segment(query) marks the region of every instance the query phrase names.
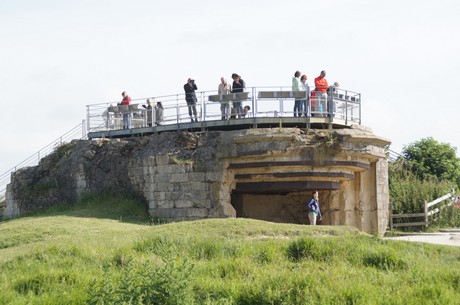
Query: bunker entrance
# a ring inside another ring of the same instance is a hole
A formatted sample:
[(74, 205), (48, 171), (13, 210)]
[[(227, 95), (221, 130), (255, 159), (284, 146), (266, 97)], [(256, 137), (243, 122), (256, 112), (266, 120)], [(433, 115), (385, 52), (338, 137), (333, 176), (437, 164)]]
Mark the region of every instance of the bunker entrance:
[(329, 224), (327, 215), (329, 207), (329, 201), (332, 191), (339, 189), (339, 183), (335, 184), (328, 183), (328, 185), (322, 185), (321, 189), (318, 185), (310, 185), (313, 187), (308, 187), (291, 189), (261, 188), (257, 191), (241, 190), (241, 187), (233, 191), (231, 197), (231, 203), (236, 211), (236, 217), (249, 218), (280, 223), (308, 224), (308, 212), (305, 207), (307, 202), (311, 199), (313, 190), (319, 190), (321, 210), (324, 215), (323, 220), (321, 224), (325, 225)]

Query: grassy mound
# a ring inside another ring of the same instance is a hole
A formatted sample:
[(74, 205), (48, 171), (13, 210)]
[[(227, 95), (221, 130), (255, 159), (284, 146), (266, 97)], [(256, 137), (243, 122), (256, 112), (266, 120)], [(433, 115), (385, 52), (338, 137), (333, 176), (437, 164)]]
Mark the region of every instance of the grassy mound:
[(105, 214), (104, 210), (117, 205), (113, 200), (98, 199), (98, 204), (84, 204), (65, 211), (53, 211), (44, 215), (23, 218), (0, 223), (0, 304), (431, 304), (457, 304), (460, 299), (460, 248), (383, 240), (360, 232), (351, 227), (309, 226), (272, 223), (246, 219), (215, 219), (150, 226), (141, 212), (137, 217), (127, 215), (130, 204), (135, 212), (140, 205), (135, 202), (124, 202), (118, 212)]

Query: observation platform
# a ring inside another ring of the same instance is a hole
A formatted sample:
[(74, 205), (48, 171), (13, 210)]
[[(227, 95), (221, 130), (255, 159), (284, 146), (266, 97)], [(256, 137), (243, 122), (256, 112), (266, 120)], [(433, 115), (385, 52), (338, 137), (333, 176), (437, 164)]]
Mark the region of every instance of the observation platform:
[[(164, 96), (150, 97), (153, 107), (150, 111), (141, 106), (146, 104), (146, 98), (132, 100), (131, 104), (127, 107), (119, 106), (116, 102), (87, 105), (87, 135), (89, 139), (104, 138), (118, 138), (134, 136), (142, 136), (156, 133), (181, 130), (196, 131), (219, 130), (231, 130), (255, 128), (295, 127), (302, 128), (331, 129), (348, 128), (354, 124), (361, 124), (361, 94), (353, 91), (336, 88), (326, 99), (317, 98), (315, 94), (307, 98), (306, 93), (290, 91), (291, 87), (249, 87), (243, 92), (218, 95), (216, 91), (195, 91), (197, 99), (197, 123), (190, 117), (184, 93)], [(231, 109), (235, 103), (242, 103), (242, 107), (249, 106), (250, 110), (246, 113), (240, 114), (233, 112), (230, 118), (223, 117), (220, 106), (227, 103)], [(301, 116), (294, 116), (294, 107), (295, 99), (307, 107), (301, 110)], [(123, 114), (128, 115), (131, 122), (130, 128), (123, 129)], [(161, 110), (156, 108), (157, 103), (161, 103)], [(150, 120), (153, 126), (147, 126)]]

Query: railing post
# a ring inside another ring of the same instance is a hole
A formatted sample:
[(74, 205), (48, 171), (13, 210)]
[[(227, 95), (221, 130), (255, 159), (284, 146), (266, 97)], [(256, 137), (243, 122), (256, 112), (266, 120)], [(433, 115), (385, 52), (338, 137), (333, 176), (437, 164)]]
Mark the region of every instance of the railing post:
[(204, 100), (205, 92), (203, 91), (201, 91), (201, 98), (200, 121), (201, 122), (205, 121), (206, 115), (206, 108)]
[(359, 94), (359, 123), (361, 126), (361, 95), (359, 92), (358, 96)]
[(345, 99), (345, 125), (349, 124), (348, 123), (348, 93), (349, 92), (345, 91), (345, 97), (344, 95)]
[(179, 129), (180, 118), (180, 114), (179, 101), (179, 95), (176, 95), (176, 123)]
[(429, 224), (428, 219), (428, 206), (426, 201), (424, 202), (424, 206), (425, 222), (425, 228), (427, 228)]
[(257, 128), (257, 122), (256, 117), (258, 106), (257, 108), (256, 95), (256, 87), (252, 87), (252, 102), (253, 120), (253, 128)]
[(89, 109), (90, 105), (87, 105), (87, 130), (91, 130), (90, 123), (90, 111)]
[(85, 122), (86, 124), (85, 120), (82, 120), (82, 139), (87, 139), (87, 136), (85, 128)]

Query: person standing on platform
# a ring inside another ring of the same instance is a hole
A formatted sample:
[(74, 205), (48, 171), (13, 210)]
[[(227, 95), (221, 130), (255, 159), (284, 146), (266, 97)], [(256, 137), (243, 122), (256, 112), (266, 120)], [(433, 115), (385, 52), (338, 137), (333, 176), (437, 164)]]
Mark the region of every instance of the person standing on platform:
[(316, 93), (315, 93), (317, 109), (320, 113), (320, 116), (322, 116), (322, 112), (326, 111), (327, 107), (327, 93), (328, 83), (326, 79), (325, 80), (326, 72), (323, 70), (317, 78), (315, 78), (315, 89)]
[(311, 200), (308, 202), (306, 206), (308, 210), (308, 216), (310, 223), (310, 225), (316, 225), (317, 218), (320, 222), (322, 219), (322, 217), (319, 204), (319, 194), (317, 190), (313, 191)]
[[(197, 91), (197, 87), (194, 80), (190, 78), (189, 78), (186, 84), (184, 85), (185, 97), (187, 104), (188, 108), (188, 112), (192, 123), (194, 122), (198, 122), (197, 117), (197, 112), (196, 108), (197, 98), (195, 92), (196, 89)], [(193, 119), (192, 114), (194, 115), (195, 120)]]
[(146, 101), (146, 105), (142, 105), (142, 106), (145, 110), (147, 121), (147, 125), (148, 127), (152, 127), (153, 115), (152, 99), (150, 98), (149, 97)]
[(339, 87), (339, 83), (337, 82), (333, 82), (335, 83), (327, 88), (328, 105), (327, 109), (328, 115), (328, 117), (334, 117), (335, 111), (336, 113), (336, 108), (334, 100), (334, 96), (336, 92), (338, 87)]
[(163, 120), (163, 116), (164, 108), (162, 104), (162, 102), (157, 102), (155, 108), (155, 114), (156, 122), (155, 120), (156, 125), (162, 125), (160, 124)]
[[(245, 82), (238, 74), (234, 73), (232, 74), (233, 84), (231, 93), (236, 93), (243, 92), (245, 88)], [(238, 118), (241, 118), (241, 114), (243, 113), (243, 109), (241, 100), (237, 100), (239, 101), (233, 101), (233, 106), (235, 107)]]
[[(300, 82), (301, 73), (300, 71), (296, 71), (293, 78), (292, 79), (292, 90), (293, 92), (297, 92), (301, 91), (301, 80)], [(302, 100), (300, 99), (295, 99), (294, 107), (293, 111), (294, 113), (294, 117), (301, 117), (302, 113)]]
[[(230, 117), (230, 112), (231, 102), (227, 101), (222, 101), (220, 106), (221, 112), (221, 119), (224, 120), (228, 120)], [(218, 87), (218, 94), (220, 95), (227, 94), (231, 93), (232, 89), (231, 85), (227, 83), (227, 80), (223, 77), (221, 77), (221, 82)]]
[(123, 119), (123, 129), (129, 129), (131, 126), (131, 116), (129, 111), (129, 107), (131, 100), (131, 99), (127, 94), (125, 91), (121, 93), (123, 98), (120, 104), (121, 105), (126, 105), (128, 109), (122, 111)]
[(303, 115), (306, 117), (309, 115), (310, 111), (309, 112), (310, 102), (310, 90), (309, 86), (307, 82), (307, 77), (306, 75), (302, 75), (300, 80), (301, 82), (301, 90), (304, 90), (306, 93), (306, 99), (304, 100), (302, 100), (301, 107)]

